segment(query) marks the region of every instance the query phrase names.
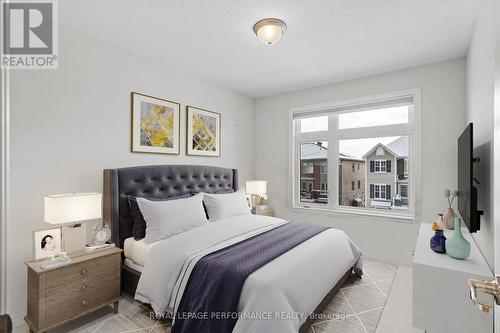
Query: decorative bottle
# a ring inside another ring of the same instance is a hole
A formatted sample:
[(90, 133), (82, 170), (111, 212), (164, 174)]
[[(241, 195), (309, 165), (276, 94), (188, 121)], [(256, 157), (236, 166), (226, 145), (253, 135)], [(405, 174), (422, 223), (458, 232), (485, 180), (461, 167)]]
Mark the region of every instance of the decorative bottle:
[(446, 252), (446, 248), (445, 241), (446, 243), (446, 238), (443, 233), (443, 230), (439, 229), (435, 230), (435, 235), (431, 238), (430, 243), (430, 248), (435, 252), (440, 253), (444, 253)]
[(450, 257), (461, 260), (468, 258), (470, 254), (471, 248), (470, 244), (464, 237), (462, 233), (461, 226), (461, 218), (457, 217), (455, 219), (454, 231), (452, 237), (447, 239), (445, 243), (447, 253)]

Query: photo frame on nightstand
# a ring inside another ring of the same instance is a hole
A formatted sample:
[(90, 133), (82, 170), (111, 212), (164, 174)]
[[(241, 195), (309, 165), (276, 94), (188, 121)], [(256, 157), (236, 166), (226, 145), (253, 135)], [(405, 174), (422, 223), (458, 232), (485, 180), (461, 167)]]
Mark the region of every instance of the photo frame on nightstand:
[(62, 228), (60, 227), (38, 230), (33, 231), (33, 259), (36, 261), (48, 258), (52, 256), (57, 256), (62, 250)]

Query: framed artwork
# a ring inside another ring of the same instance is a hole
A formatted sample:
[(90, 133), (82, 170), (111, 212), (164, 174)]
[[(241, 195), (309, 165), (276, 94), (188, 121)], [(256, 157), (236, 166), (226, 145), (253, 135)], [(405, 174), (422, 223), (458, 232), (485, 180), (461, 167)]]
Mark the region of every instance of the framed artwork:
[(34, 260), (39, 260), (47, 258), (53, 255), (56, 256), (61, 252), (61, 226), (56, 228), (47, 229), (43, 230), (33, 231), (34, 247)]
[(212, 156), (220, 157), (221, 115), (218, 113), (205, 110), (190, 106), (187, 106), (187, 155)]
[(179, 154), (180, 112), (180, 104), (166, 100), (138, 93), (131, 92), (132, 124), (132, 152), (175, 154)]

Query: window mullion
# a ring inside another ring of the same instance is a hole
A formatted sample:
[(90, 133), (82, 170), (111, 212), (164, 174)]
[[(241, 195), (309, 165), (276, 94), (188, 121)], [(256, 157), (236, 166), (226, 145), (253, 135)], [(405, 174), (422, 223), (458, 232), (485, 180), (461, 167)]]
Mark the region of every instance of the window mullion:
[(328, 167), (328, 208), (333, 209), (338, 206), (339, 190), (338, 178), (339, 172), (339, 163), (338, 159), (339, 153), (339, 148), (338, 139), (335, 134), (337, 130), (338, 126), (338, 115), (330, 115), (328, 118), (328, 148), (328, 159), (327, 163)]

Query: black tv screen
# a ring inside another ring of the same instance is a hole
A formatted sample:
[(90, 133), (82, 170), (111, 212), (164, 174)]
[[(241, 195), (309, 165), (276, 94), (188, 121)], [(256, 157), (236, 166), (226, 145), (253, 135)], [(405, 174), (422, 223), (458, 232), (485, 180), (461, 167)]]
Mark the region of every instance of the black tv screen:
[(459, 193), (458, 202), (458, 209), (463, 220), (471, 233), (480, 230), (480, 224), (479, 215), (477, 211), (477, 191), (473, 184), (473, 165), (474, 161), (473, 154), (473, 125), (471, 122), (458, 139), (458, 189)]

